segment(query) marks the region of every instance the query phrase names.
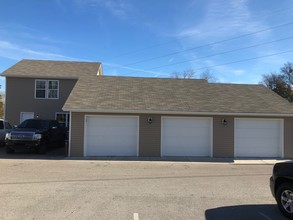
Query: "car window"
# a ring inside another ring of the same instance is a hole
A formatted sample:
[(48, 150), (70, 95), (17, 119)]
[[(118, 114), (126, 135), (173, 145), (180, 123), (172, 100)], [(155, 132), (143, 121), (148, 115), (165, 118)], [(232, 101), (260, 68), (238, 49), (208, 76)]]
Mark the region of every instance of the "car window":
[(4, 129), (4, 125), (3, 121), (0, 121), (0, 129)]

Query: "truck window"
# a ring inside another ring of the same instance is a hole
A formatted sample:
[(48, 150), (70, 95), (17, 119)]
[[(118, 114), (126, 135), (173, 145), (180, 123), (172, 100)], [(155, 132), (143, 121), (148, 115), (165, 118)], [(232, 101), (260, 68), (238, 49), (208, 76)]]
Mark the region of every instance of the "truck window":
[(12, 129), (12, 126), (7, 122), (5, 122), (5, 128), (8, 129)]
[(56, 121), (51, 121), (50, 127), (52, 128), (53, 127), (59, 128), (59, 123)]

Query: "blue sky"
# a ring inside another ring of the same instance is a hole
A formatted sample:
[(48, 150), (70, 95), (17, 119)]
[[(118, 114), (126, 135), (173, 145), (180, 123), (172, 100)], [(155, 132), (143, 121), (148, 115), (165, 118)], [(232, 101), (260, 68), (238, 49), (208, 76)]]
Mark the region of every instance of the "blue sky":
[[(263, 74), (278, 71), (285, 62), (292, 61), (293, 49), (293, 2), (289, 0), (194, 0), (151, 0), (145, 1), (127, 0), (1, 0), (0, 7), (0, 73), (22, 59), (74, 60), (85, 61), (102, 61), (105, 75), (162, 77), (169, 77), (172, 72), (176, 71), (180, 72), (190, 69), (195, 70), (198, 76), (207, 69), (217, 78), (218, 82), (229, 83), (247, 83), (252, 84), (259, 83)], [(0, 82), (3, 91), (5, 84), (2, 76)]]

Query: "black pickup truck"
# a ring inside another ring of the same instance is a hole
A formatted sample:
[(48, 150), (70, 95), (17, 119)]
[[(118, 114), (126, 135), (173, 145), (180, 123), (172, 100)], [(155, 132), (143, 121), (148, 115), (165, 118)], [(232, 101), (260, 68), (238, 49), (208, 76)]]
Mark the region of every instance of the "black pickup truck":
[(7, 133), (5, 138), (6, 152), (9, 153), (13, 153), (17, 150), (31, 149), (38, 153), (42, 154), (46, 153), (48, 147), (64, 146), (67, 135), (66, 129), (60, 126), (60, 124), (55, 120), (33, 119), (29, 119), (24, 121), (19, 125), (14, 128), (8, 133)]
[(279, 163), (275, 164), (273, 170), (273, 174), (270, 179), (270, 187), (272, 194), (275, 198), (277, 202), (279, 208), (282, 213), (282, 214), (291, 219), (293, 219), (293, 162), (282, 162), (284, 163)]

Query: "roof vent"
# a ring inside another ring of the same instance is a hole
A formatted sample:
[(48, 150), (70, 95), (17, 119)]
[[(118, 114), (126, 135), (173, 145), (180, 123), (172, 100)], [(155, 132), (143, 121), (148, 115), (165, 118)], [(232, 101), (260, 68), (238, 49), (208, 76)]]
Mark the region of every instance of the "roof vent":
[(102, 76), (103, 75), (102, 64), (100, 64), (97, 74), (97, 76)]

